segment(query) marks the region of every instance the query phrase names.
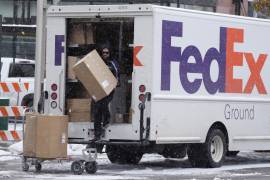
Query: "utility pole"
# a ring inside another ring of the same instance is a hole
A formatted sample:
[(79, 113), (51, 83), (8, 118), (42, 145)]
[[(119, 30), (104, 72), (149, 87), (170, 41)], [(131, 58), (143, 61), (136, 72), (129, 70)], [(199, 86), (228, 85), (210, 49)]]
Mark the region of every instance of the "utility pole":
[(41, 97), (41, 91), (43, 91), (42, 86), (44, 78), (45, 62), (45, 20), (47, 4), (47, 0), (37, 0), (37, 13), (36, 17), (37, 21), (36, 34), (36, 39), (35, 58), (35, 78), (34, 97), (34, 105), (33, 107), (35, 112), (38, 112), (39, 101)]

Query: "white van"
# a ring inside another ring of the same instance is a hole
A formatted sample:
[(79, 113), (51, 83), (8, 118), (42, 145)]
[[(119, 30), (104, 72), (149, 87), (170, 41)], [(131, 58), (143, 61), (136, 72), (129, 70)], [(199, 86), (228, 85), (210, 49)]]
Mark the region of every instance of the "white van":
[[(113, 162), (128, 163), (138, 163), (144, 153), (159, 153), (167, 157), (184, 157), (187, 153), (191, 164), (195, 167), (218, 167), (222, 165), (227, 151), (234, 152), (245, 150), (270, 150), (270, 100), (268, 95), (270, 91), (270, 60), (268, 55), (270, 51), (270, 22), (266, 20), (227, 15), (151, 5), (92, 5), (76, 6), (51, 6), (47, 11), (46, 60), (46, 86), (48, 97), (45, 101), (45, 114), (66, 114), (66, 99), (78, 92), (83, 91), (79, 82), (67, 79), (68, 56), (82, 56), (91, 50), (97, 48), (99, 43), (109, 40), (113, 49), (114, 54), (120, 65), (120, 87), (117, 87), (113, 102), (111, 104), (111, 117), (115, 119), (106, 127), (104, 136), (99, 143), (106, 145), (108, 158)], [(69, 143), (89, 143), (93, 137), (93, 123), (89, 122), (82, 123), (69, 123)], [(75, 25), (79, 25), (83, 28), (90, 27), (86, 32), (92, 35), (90, 43), (78, 44), (70, 44), (70, 28)]]
[(2, 57), (1, 59), (1, 63), (0, 70), (1, 71), (0, 82), (7, 83), (29, 83), (28, 90), (22, 88), (20, 92), (16, 92), (14, 89), (10, 89), (10, 92), (6, 92), (2, 91), (0, 92), (0, 96), (3, 97), (9, 98), (10, 104), (10, 106), (23, 106), (32, 107), (33, 105), (34, 84), (35, 62), (34, 60), (24, 59), (14, 58), (16, 59), (6, 57)]

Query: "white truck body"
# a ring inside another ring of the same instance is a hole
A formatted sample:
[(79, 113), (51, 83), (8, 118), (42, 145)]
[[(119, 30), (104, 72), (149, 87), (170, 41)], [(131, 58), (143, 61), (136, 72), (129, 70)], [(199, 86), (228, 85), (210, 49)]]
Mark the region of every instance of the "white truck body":
[[(64, 114), (65, 95), (66, 39), (66, 18), (93, 18), (97, 16), (114, 18), (119, 17), (134, 17), (134, 48), (141, 47), (139, 53), (135, 55), (141, 64), (134, 63), (132, 78), (132, 107), (133, 111), (131, 124), (111, 124), (106, 130), (105, 140), (137, 141), (141, 140), (140, 131), (139, 86), (143, 84), (151, 95), (151, 100), (146, 102), (146, 106), (143, 115), (143, 127), (147, 127), (146, 122), (150, 119), (149, 137), (143, 130), (143, 139), (158, 144), (181, 144), (204, 143), (211, 128), (216, 125), (223, 128), (228, 144), (228, 151), (245, 150), (270, 150), (270, 100), (269, 96), (270, 90), (270, 60), (268, 55), (270, 51), (269, 41), (270, 23), (266, 20), (218, 14), (150, 5), (113, 5), (109, 6), (53, 6), (48, 9), (47, 18), (47, 35), (46, 60), (47, 88), (50, 96), (50, 86), (54, 83), (59, 84), (58, 92), (59, 96), (57, 100), (58, 107), (54, 109), (50, 107), (51, 99), (47, 99), (45, 103), (45, 113), (52, 114)], [(79, 135), (83, 131), (77, 131)]]

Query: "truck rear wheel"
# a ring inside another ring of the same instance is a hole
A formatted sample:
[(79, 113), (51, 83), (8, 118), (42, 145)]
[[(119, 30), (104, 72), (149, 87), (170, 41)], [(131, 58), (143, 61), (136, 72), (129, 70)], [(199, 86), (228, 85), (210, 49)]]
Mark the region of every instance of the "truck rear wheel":
[(107, 145), (106, 147), (106, 151), (108, 159), (112, 162), (110, 163), (127, 164), (138, 164), (140, 161), (143, 155), (143, 153), (137, 151), (133, 151), (129, 148), (128, 147), (126, 151), (125, 148), (124, 148), (120, 146), (115, 146)]
[(224, 133), (220, 130), (218, 129), (214, 129), (210, 131), (204, 144), (194, 144), (189, 146), (188, 152), (188, 156), (192, 166), (195, 167), (208, 167), (212, 168), (219, 167), (223, 164), (227, 149), (226, 140)]

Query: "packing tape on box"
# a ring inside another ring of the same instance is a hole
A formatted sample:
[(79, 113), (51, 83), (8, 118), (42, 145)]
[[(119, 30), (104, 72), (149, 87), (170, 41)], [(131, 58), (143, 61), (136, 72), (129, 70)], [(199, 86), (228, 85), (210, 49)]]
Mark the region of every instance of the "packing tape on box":
[(103, 88), (105, 88), (109, 86), (109, 82), (106, 80), (105, 79), (102, 83)]

